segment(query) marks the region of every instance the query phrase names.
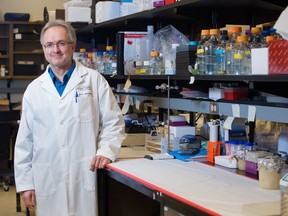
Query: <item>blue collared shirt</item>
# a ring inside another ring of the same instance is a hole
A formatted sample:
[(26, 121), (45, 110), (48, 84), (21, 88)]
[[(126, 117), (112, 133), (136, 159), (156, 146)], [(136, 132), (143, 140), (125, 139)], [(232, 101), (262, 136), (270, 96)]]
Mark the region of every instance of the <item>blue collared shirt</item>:
[(62, 92), (63, 93), (66, 86), (76, 66), (75, 63), (74, 59), (72, 65), (66, 73), (63, 78), (63, 82), (58, 81), (57, 77), (56, 77), (51, 68), (50, 66), (48, 70), (48, 71), (53, 82), (60, 96), (62, 96)]

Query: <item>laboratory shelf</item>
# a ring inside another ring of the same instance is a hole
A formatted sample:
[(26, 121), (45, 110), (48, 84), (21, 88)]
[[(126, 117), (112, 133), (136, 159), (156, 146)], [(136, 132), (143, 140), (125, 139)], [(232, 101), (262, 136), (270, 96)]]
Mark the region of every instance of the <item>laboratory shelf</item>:
[[(222, 115), (226, 116), (243, 118), (247, 118), (254, 106), (255, 108), (255, 119), (260, 120), (274, 121), (277, 122), (288, 123), (288, 116), (287, 114), (288, 104), (284, 103), (270, 103), (263, 101), (239, 100), (240, 101), (235, 100), (234, 101), (221, 99), (216, 101), (210, 99), (200, 98), (179, 98), (172, 97), (168, 99), (167, 95), (155, 96), (155, 92), (146, 94), (144, 93), (135, 93), (115, 92), (115, 95), (126, 96), (124, 95), (129, 95), (130, 97), (134, 97), (141, 101), (147, 100), (151, 100), (153, 102), (153, 106), (166, 109), (179, 110), (190, 112), (197, 112), (201, 113)], [(235, 109), (235, 105), (239, 106), (239, 115), (235, 116), (235, 110), (233, 113), (233, 109)]]

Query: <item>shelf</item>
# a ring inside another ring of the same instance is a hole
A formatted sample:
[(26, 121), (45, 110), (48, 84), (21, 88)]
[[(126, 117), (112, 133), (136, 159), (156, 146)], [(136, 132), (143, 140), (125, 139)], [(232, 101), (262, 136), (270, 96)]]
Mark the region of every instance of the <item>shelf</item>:
[[(189, 82), (190, 78), (190, 77), (194, 76), (196, 81), (198, 80), (203, 81), (223, 81), (240, 82), (238, 81), (247, 82), (288, 82), (288, 75), (194, 75), (181, 75), (183, 76), (175, 75), (169, 75), (170, 80), (180, 80)], [(133, 80), (166, 80), (168, 79), (168, 75), (130, 75), (130, 79)], [(115, 80), (119, 79), (120, 80), (124, 80), (128, 79), (128, 75), (117, 75), (113, 77), (108, 76), (104, 76), (109, 80)]]
[[(279, 107), (259, 105), (254, 104), (250, 100), (249, 104), (243, 104), (239, 101), (231, 101), (229, 102), (213, 102), (214, 104), (216, 103), (218, 107), (218, 114), (223, 115), (229, 116), (233, 116), (232, 107), (234, 104), (238, 104), (240, 107), (240, 116), (238, 117), (244, 118), (248, 118), (248, 111), (250, 108), (252, 106), (256, 108), (256, 119), (261, 120), (265, 120), (279, 122), (288, 123), (288, 118), (287, 111), (288, 105), (285, 107)], [(170, 109), (183, 110), (193, 112), (210, 113), (210, 107), (211, 101), (199, 100), (188, 99), (176, 98), (170, 98)], [(168, 98), (151, 97), (148, 99), (153, 100), (153, 106), (164, 108), (168, 108)], [(216, 112), (212, 114), (217, 114)]]
[[(183, 21), (194, 22), (208, 21), (213, 22), (211, 16), (211, 12), (217, 12), (217, 16), (221, 22), (217, 24), (222, 24), (223, 19), (220, 19), (228, 12), (230, 16), (230, 23), (234, 23), (233, 19), (239, 20), (240, 12), (242, 17), (246, 13), (250, 15), (254, 13), (259, 13), (263, 15), (263, 22), (271, 21), (268, 12), (273, 12), (272, 15), (273, 19), (279, 16), (280, 12), (284, 10), (284, 6), (278, 6), (280, 5), (284, 5), (284, 1), (270, 3), (262, 0), (243, 0), (239, 1), (219, 0), (182, 0), (177, 2), (149, 10), (144, 11), (99, 23), (87, 25), (82, 29), (79, 25), (76, 32), (85, 33), (90, 33), (94, 30), (108, 29), (106, 30), (118, 29), (122, 27), (128, 28), (130, 26), (137, 27), (137, 21), (138, 23), (138, 27), (143, 26), (143, 22), (152, 21), (156, 22), (159, 20), (172, 23), (179, 20), (183, 26)], [(241, 21), (247, 23), (247, 19)], [(139, 25), (140, 21), (142, 25)]]

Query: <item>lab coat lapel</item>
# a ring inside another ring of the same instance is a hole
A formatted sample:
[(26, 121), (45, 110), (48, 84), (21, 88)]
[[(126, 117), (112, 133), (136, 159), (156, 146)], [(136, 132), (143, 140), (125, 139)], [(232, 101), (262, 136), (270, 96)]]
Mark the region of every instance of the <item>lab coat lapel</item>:
[(40, 82), (43, 89), (44, 87), (44, 89), (52, 94), (57, 97), (58, 96), (59, 98), (59, 93), (57, 91), (56, 87), (55, 87), (51, 78), (48, 72), (48, 71), (47, 69), (41, 77), (40, 78)]

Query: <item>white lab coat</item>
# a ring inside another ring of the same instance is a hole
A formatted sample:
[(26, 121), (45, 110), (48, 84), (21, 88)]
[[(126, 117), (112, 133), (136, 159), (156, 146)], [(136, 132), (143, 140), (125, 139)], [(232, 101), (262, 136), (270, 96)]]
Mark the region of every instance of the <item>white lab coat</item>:
[(88, 68), (77, 62), (76, 67), (61, 97), (58, 93), (47, 70), (30, 84), (24, 94), (22, 105), (22, 115), (15, 147), (15, 173), (16, 187), (18, 192), (32, 189), (36, 189), (37, 209), (37, 216), (98, 216), (96, 172), (89, 171), (92, 158), (95, 154), (105, 156), (114, 161), (118, 156), (124, 136), (124, 122), (117, 102), (106, 80), (97, 72)]

